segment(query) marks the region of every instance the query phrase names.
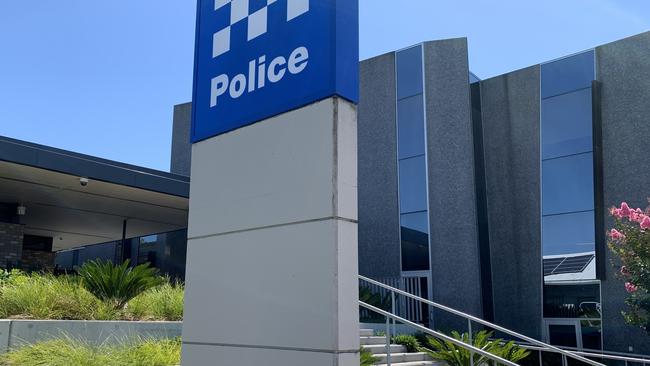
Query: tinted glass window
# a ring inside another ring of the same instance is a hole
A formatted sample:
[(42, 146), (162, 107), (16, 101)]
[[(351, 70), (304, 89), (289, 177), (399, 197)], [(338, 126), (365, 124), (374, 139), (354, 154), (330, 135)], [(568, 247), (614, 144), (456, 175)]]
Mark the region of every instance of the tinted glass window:
[(578, 91), (542, 100), (542, 158), (544, 159), (592, 151), (592, 105), (591, 88)]
[(581, 328), (583, 347), (584, 349), (601, 350), (602, 348), (601, 341), (602, 325), (602, 321), (588, 320), (582, 320), (581, 323)]
[(594, 209), (593, 168), (592, 153), (576, 155), (548, 160), (542, 162), (542, 181), (543, 215), (589, 210)]
[(590, 87), (595, 75), (594, 56), (593, 50), (580, 54), (541, 65), (541, 88), (542, 98), (546, 98), (552, 96), (584, 88)]
[(429, 233), (428, 222), (428, 215), (426, 211), (422, 211), (424, 212), (420, 212), (405, 214), (401, 214), (401, 224), (402, 228), (405, 228), (425, 233)]
[(400, 209), (401, 213), (406, 213), (427, 210), (426, 189), (426, 168), (424, 155), (407, 159), (400, 160), (399, 165), (400, 204)]
[(600, 286), (597, 284), (586, 284), (582, 285), (544, 285), (544, 316), (548, 318), (600, 318)]
[(397, 52), (397, 98), (399, 99), (423, 93), (422, 54), (421, 45)]
[(576, 329), (574, 325), (553, 324), (548, 327), (549, 336), (549, 340), (552, 345), (567, 347), (577, 347)]
[(411, 157), (424, 154), (424, 110), (422, 93), (418, 95), (401, 100), (397, 102), (398, 114), (398, 155), (400, 159)]
[(428, 235), (427, 212), (419, 212), (401, 216), (401, 231), (402, 269), (405, 271), (412, 271), (425, 270), (429, 269), (428, 246), (429, 239)]
[(551, 255), (555, 255), (592, 252), (595, 250), (595, 234), (594, 211), (548, 216), (542, 217), (542, 236), (544, 256)]

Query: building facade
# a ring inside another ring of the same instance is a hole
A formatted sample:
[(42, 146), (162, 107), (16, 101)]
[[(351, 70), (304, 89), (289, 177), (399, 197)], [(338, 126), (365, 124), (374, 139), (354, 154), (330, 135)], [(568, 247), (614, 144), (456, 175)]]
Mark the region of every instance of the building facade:
[[(650, 32), (570, 56), (481, 81), (469, 69), (466, 38), (427, 42), (362, 61), (358, 129), (359, 268), (362, 275), (396, 284), (419, 295), (553, 344), (578, 348), (650, 354), (650, 340), (643, 330), (625, 324), (621, 315), (626, 295), (622, 282), (616, 278), (615, 260), (606, 248), (605, 230), (613, 223), (606, 209), (625, 200), (636, 207), (647, 204), (650, 167), (643, 148), (650, 139), (650, 125), (645, 120), (650, 113)], [(134, 263), (151, 262), (168, 273), (183, 277), (186, 233), (176, 222), (174, 230), (141, 232), (121, 237), (114, 235), (100, 244), (59, 252), (56, 264), (70, 269), (91, 258), (131, 259)], [(189, 140), (191, 103), (175, 106), (170, 176), (162, 178), (187, 185), (191, 161)], [(4, 199), (14, 206), (0, 207), (0, 260), (12, 260), (13, 247), (22, 237), (21, 224), (13, 213), (19, 200)], [(424, 309), (418, 319), (438, 328), (464, 329), (465, 324)], [(32, 237), (30, 248), (49, 248)], [(179, 214), (186, 214), (186, 207), (181, 204)], [(187, 193), (170, 193), (185, 197)]]
[[(556, 60), (480, 81), (468, 69), (466, 39), (429, 42), (361, 62), (361, 99), (359, 107), (359, 220), (360, 270), (365, 276), (390, 279), (416, 277), (424, 289), (417, 289), (434, 301), (474, 314), (516, 331), (563, 346), (623, 352), (650, 353), (650, 341), (645, 331), (625, 324), (621, 312), (625, 310), (623, 283), (617, 278), (615, 262), (606, 247), (606, 230), (612, 223), (607, 208), (625, 201), (641, 207), (647, 205), (650, 163), (641, 160), (643, 141), (650, 139), (650, 130), (645, 119), (650, 111), (645, 99), (650, 92), (650, 32)], [(439, 319), (436, 326), (446, 327), (446, 320)], [(437, 315), (429, 315), (435, 325)]]

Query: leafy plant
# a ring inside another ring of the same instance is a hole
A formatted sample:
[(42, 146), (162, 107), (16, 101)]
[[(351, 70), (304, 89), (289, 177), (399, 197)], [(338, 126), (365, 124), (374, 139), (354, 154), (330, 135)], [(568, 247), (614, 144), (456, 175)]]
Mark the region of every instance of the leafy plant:
[(116, 265), (109, 261), (98, 260), (86, 262), (78, 271), (81, 278), (83, 286), (91, 293), (99, 299), (110, 303), (117, 309), (124, 309), (128, 301), (147, 290), (160, 285), (164, 283), (163, 278), (158, 275), (158, 270), (150, 267), (148, 263), (132, 267), (129, 266), (129, 259), (120, 265)]
[(139, 340), (135, 342), (115, 346), (105, 345), (96, 346), (85, 342), (68, 338), (62, 338), (23, 347), (0, 356), (0, 365), (5, 366), (67, 366), (71, 365), (80, 366), (114, 365), (125, 366), (171, 366), (180, 364), (181, 339), (149, 340)]
[(359, 293), (359, 300), (370, 305), (377, 307), (384, 310), (390, 310), (391, 306), (391, 299), (389, 294), (385, 294), (383, 297), (379, 292), (374, 291), (369, 288), (364, 286), (360, 286)]
[(182, 320), (184, 287), (182, 283), (174, 283), (167, 279), (163, 279), (164, 283), (160, 286), (149, 289), (129, 301), (128, 307), (121, 309), (115, 309), (114, 303), (101, 300), (86, 290), (79, 277), (67, 275), (59, 276), (35, 273), (29, 274), (12, 271), (11, 276), (4, 283), (0, 282), (0, 318), (35, 319), (103, 320), (141, 320), (174, 321)]
[(420, 343), (416, 337), (412, 335), (397, 335), (392, 338), (392, 343), (404, 346), (410, 353), (419, 351), (421, 347)]
[(28, 274), (12, 272), (10, 277), (0, 288), (0, 318), (36, 319), (82, 319), (107, 320), (118, 316), (117, 312), (110, 306), (99, 300), (83, 288), (78, 278), (70, 276), (56, 277), (50, 274)]
[(174, 283), (167, 279), (163, 285), (152, 288), (144, 292), (131, 300), (126, 310), (126, 316), (141, 320), (154, 320), (179, 321), (183, 319), (184, 296), (184, 287), (182, 283)]
[[(473, 346), (515, 363), (528, 357), (530, 352), (518, 346), (513, 341), (507, 342), (500, 339), (491, 340), (493, 333), (485, 331), (477, 332), (472, 338), (472, 342), (470, 342), (470, 338), (468, 333), (461, 334), (454, 330), (451, 334), (453, 338), (467, 344), (472, 344)], [(427, 337), (427, 342), (422, 350), (428, 353), (434, 360), (446, 362), (448, 366), (467, 366), (471, 365), (470, 359), (471, 357), (470, 351), (447, 341), (431, 337)], [(498, 364), (483, 355), (473, 354), (473, 365), (486, 365), (493, 366)]]
[(630, 208), (628, 204), (623, 202), (620, 207), (610, 209), (610, 213), (615, 219), (615, 226), (608, 234), (609, 238), (608, 245), (610, 249), (620, 260), (620, 264), (614, 263), (618, 271), (618, 277), (622, 280), (624, 288), (629, 294), (625, 302), (631, 310), (622, 314), (628, 324), (639, 326), (650, 333), (650, 208), (644, 211), (639, 208)]
[(368, 349), (361, 348), (360, 353), (360, 366), (371, 366), (376, 364), (380, 360), (374, 356), (371, 351), (367, 350)]

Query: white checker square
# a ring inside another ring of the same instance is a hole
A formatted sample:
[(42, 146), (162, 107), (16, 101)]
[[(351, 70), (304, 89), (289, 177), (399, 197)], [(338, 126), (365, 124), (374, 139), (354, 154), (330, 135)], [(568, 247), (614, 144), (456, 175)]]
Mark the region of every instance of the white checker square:
[(217, 10), (226, 5), (229, 3), (230, 3), (231, 0), (215, 0), (215, 10)]
[(272, 4), (276, 2), (278, 0), (267, 0), (267, 6)]
[(219, 31), (213, 35), (213, 59), (229, 51), (230, 47), (231, 27), (229, 26)]
[(234, 25), (236, 23), (248, 17), (249, 15), (249, 0), (231, 0), (231, 20), (230, 25)]
[(310, 7), (309, 0), (288, 0), (287, 17), (287, 22), (309, 11), (309, 5)]
[(267, 15), (268, 14), (267, 7), (264, 7), (249, 16), (248, 21), (248, 41), (254, 39), (263, 34), (267, 32), (267, 24), (268, 20)]

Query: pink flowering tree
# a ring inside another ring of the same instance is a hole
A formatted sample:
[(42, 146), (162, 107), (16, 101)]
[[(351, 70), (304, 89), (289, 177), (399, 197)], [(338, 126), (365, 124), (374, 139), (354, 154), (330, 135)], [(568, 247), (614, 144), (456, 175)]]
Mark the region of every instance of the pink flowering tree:
[(625, 289), (629, 295), (626, 301), (630, 311), (623, 313), (627, 323), (640, 326), (650, 333), (650, 209), (631, 208), (624, 201), (619, 208), (613, 207), (609, 212), (616, 220), (615, 226), (608, 233), (608, 247), (620, 258), (620, 267), (617, 263), (618, 274), (624, 284)]

